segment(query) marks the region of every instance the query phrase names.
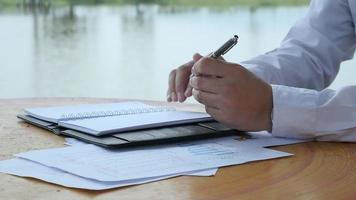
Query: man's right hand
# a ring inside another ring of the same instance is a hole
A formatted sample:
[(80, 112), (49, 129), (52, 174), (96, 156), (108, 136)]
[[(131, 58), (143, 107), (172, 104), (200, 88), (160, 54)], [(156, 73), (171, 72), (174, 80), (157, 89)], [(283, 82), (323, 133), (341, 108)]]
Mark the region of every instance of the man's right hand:
[(195, 62), (196, 63), (202, 57), (200, 54), (196, 54), (193, 56), (193, 60), (171, 71), (169, 77), (169, 85), (167, 93), (167, 101), (170, 102), (184, 102), (188, 97), (192, 96), (192, 88), (189, 84), (190, 77), (192, 68)]

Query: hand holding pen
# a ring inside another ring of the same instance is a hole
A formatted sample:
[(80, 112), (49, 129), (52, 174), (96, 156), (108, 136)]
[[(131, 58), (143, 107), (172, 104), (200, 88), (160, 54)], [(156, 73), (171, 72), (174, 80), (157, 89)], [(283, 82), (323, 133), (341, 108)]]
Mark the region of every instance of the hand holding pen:
[[(198, 54), (193, 55), (193, 60), (181, 66), (176, 70), (174, 70), (170, 73), (169, 80), (169, 88), (167, 94), (167, 101), (171, 102), (171, 101), (175, 102), (176, 101), (183, 102), (187, 98), (191, 96), (192, 94), (192, 88), (189, 84), (189, 80), (190, 79), (186, 80), (187, 78), (191, 78), (195, 75), (197, 76), (198, 74), (194, 74), (193, 67), (194, 63), (196, 63), (202, 56)], [(226, 42), (219, 48), (207, 57), (217, 59), (228, 52), (230, 50), (238, 43), (238, 37), (239, 36), (235, 35), (234, 36)], [(187, 77), (188, 73), (189, 71), (189, 76)]]
[[(220, 59), (223, 60), (222, 56), (224, 55), (235, 46), (238, 42), (238, 37), (237, 35), (233, 35), (235, 36), (233, 37), (226, 42), (218, 49), (209, 55), (208, 57), (216, 59)], [(186, 97), (189, 97), (193, 94), (191, 93), (193, 88), (192, 87), (189, 83), (185, 94)], [(194, 67), (193, 67), (191, 72), (190, 79), (191, 79), (195, 76), (200, 76), (199, 74), (195, 73)], [(193, 61), (197, 62), (201, 57), (197, 56), (199, 55), (194, 55), (196, 56), (193, 56)], [(217, 78), (219, 78), (218, 76)]]
[(207, 112), (216, 120), (232, 128), (245, 131), (257, 131), (266, 130), (270, 131), (272, 129), (271, 114), (273, 105), (272, 88), (269, 84), (260, 79), (241, 65), (224, 61), (217, 58), (225, 53), (233, 47), (237, 42), (237, 36), (234, 36), (210, 56), (206, 57), (196, 54), (193, 56), (193, 60), (172, 71), (169, 78), (169, 87), (166, 99), (170, 102), (183, 102), (189, 97), (193, 95), (195, 100), (204, 105)]

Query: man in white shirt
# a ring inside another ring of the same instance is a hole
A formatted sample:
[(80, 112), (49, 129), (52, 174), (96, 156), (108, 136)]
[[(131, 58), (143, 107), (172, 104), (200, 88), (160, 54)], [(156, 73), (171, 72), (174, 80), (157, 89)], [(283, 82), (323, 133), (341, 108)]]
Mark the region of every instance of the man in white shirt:
[[(170, 72), (167, 100), (183, 102), (188, 97), (193, 95), (196, 100), (205, 105), (206, 111), (219, 121), (233, 128), (248, 131), (259, 131), (266, 130), (277, 136), (299, 138), (313, 138), (323, 141), (337, 141), (356, 142), (356, 86), (348, 86), (336, 91), (327, 88), (338, 73), (341, 62), (352, 58), (354, 54), (356, 45), (356, 0), (312, 0), (306, 16), (297, 22), (291, 29), (279, 48), (244, 62), (236, 64), (201, 56), (197, 54), (193, 56), (193, 60)], [(193, 76), (189, 79), (191, 73), (198, 76)]]

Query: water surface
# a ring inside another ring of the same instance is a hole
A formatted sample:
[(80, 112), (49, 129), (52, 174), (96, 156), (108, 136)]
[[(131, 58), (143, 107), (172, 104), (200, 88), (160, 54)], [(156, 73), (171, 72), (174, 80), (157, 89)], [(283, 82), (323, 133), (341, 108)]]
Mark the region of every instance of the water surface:
[[(186, 8), (163, 7), (155, 5), (147, 6), (89, 6), (59, 7), (44, 11), (19, 8), (15, 9), (0, 9), (0, 98), (35, 97), (104, 97), (164, 100), (167, 84), (167, 77), (170, 70), (189, 60), (195, 52), (206, 54), (216, 48), (228, 38), (235, 34), (239, 35), (241, 39), (239, 45), (226, 56), (227, 61), (240, 62), (277, 47), (292, 24), (306, 12), (306, 7), (276, 7), (254, 8), (244, 7), (220, 8)], [(356, 84), (352, 74), (355, 74), (356, 67), (355, 60), (344, 64), (339, 77), (331, 87), (336, 88), (349, 84)]]

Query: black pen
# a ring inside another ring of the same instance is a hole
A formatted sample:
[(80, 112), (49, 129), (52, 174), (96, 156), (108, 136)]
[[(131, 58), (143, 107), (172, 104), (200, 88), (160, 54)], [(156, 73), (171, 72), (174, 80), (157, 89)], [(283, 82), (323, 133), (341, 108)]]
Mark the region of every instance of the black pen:
[[(221, 56), (225, 54), (235, 46), (238, 42), (239, 37), (236, 35), (233, 36), (233, 37), (226, 42), (218, 49), (208, 56), (215, 59), (217, 59)], [(195, 76), (199, 76), (200, 75), (196, 75), (192, 72), (189, 77), (190, 79)], [(189, 83), (188, 85), (188, 88), (191, 87)], [(171, 98), (170, 95), (171, 95), (170, 93), (169, 98)], [(180, 99), (179, 97), (178, 99)]]
[(225, 54), (235, 46), (238, 42), (239, 37), (237, 35), (233, 35), (235, 36), (233, 37), (226, 42), (217, 50), (210, 55), (211, 58), (215, 58), (216, 59)]
[[(235, 46), (238, 42), (239, 37), (237, 35), (233, 35), (235, 36), (233, 37), (226, 42), (218, 49), (214, 52), (209, 55), (210, 58), (218, 59), (221, 56), (225, 54)], [(200, 75), (195, 75), (192, 73), (191, 72), (190, 78), (195, 77), (193, 76), (198, 76)]]

